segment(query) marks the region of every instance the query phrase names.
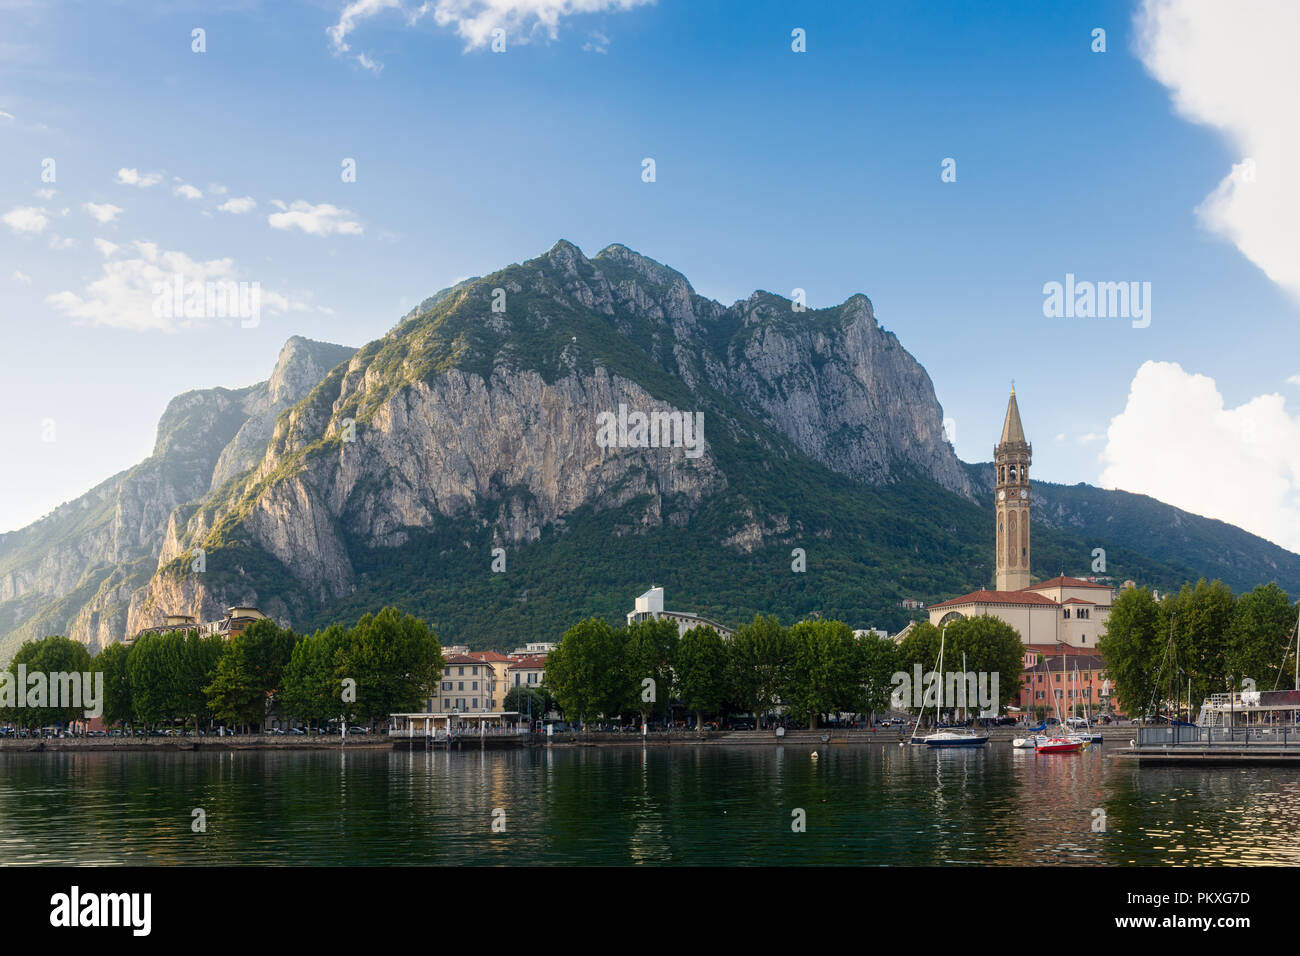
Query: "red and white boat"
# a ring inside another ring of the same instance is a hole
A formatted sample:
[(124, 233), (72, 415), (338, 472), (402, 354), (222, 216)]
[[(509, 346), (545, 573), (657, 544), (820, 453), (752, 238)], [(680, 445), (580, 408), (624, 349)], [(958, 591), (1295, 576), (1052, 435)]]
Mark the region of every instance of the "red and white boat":
[(1036, 753), (1078, 753), (1083, 746), (1083, 741), (1064, 737), (1051, 737), (1053, 738), (1040, 739), (1035, 746)]

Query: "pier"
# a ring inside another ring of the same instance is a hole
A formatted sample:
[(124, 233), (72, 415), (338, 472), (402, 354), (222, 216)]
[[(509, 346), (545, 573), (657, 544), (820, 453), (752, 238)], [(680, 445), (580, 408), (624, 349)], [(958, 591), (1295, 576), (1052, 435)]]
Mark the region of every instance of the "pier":
[(1300, 766), (1300, 725), (1261, 727), (1169, 726), (1137, 728), (1127, 747), (1110, 751), (1114, 759), (1134, 761), (1141, 765), (1211, 764), (1288, 764)]

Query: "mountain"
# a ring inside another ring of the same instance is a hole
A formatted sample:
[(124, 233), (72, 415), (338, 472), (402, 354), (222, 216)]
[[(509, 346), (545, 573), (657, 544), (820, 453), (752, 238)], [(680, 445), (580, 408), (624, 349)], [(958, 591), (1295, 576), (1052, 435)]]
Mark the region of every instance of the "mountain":
[(174, 510), (185, 504), (200, 500), (236, 474), (244, 472), (263, 456), (277, 414), (304, 397), (327, 371), (348, 358), (355, 350), (295, 337), (284, 345), (270, 380), (241, 389), (216, 388), (187, 392), (172, 400), (160, 419), (153, 454), (141, 463), (110, 478), (26, 528), (0, 536), (0, 660), (7, 659), (23, 640), (57, 632), (96, 647), (122, 638), (126, 632), (130, 597), (146, 585), (158, 567), (158, 555)]
[[(229, 605), (250, 604), (303, 630), (393, 604), (432, 621), (444, 641), (497, 647), (554, 637), (591, 613), (618, 619), (651, 583), (666, 586), (670, 605), (735, 625), (761, 611), (791, 618), (819, 611), (859, 626), (898, 628), (909, 618), (901, 599), (939, 600), (987, 584), (993, 576), (992, 467), (960, 462), (942, 434), (943, 414), (927, 374), (858, 294), (835, 308), (799, 311), (789, 300), (761, 291), (728, 307), (697, 294), (682, 274), (618, 244), (590, 257), (563, 241), (540, 257), (452, 287), (426, 300), (377, 342), (318, 361), (296, 390), (190, 393), (168, 408), (154, 457), (124, 475), (158, 475), (146, 515), (120, 475), (31, 527), (0, 538), (0, 587), (24, 580), (27, 591), (0, 597), (0, 615), (27, 593), (27, 615), (16, 630), (0, 618), (9, 640), (38, 628), (66, 629), (79, 639), (102, 644), (181, 612), (213, 619)], [(1034, 574), (1088, 573), (1094, 547), (1106, 548), (1108, 574), (1168, 588), (1209, 573), (1240, 589), (1273, 579), (1292, 592), (1300, 588), (1300, 557), (1245, 533), (1136, 495), (1036, 483)], [(684, 447), (605, 447), (600, 438), (620, 410), (702, 422), (702, 443)], [(132, 548), (78, 548), (107, 534), (96, 509), (121, 511), (123, 497), (134, 502)], [(203, 549), (205, 570), (192, 570), (197, 547)], [(30, 607), (45, 606), (39, 627)]]

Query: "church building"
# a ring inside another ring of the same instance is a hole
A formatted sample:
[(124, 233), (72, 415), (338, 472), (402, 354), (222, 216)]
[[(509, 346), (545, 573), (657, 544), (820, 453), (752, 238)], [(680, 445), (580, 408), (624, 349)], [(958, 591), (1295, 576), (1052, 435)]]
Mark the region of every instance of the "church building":
[[(994, 448), (996, 548), (994, 589), (983, 589), (929, 606), (930, 623), (939, 626), (968, 617), (987, 615), (1000, 618), (1017, 630), (1025, 647), (1025, 690), (1021, 697), (1022, 707), (1041, 707), (1055, 695), (1064, 711), (1077, 703), (1095, 710), (1108, 691), (1096, 646), (1111, 611), (1113, 592), (1107, 584), (1061, 575), (1033, 585), (1031, 577), (1031, 489), (1029, 477), (1033, 446), (1026, 440), (1013, 387), (1010, 395), (1000, 441)], [(1086, 681), (1072, 681), (1075, 668), (1088, 675)], [(1077, 693), (1070, 683), (1078, 683)]]

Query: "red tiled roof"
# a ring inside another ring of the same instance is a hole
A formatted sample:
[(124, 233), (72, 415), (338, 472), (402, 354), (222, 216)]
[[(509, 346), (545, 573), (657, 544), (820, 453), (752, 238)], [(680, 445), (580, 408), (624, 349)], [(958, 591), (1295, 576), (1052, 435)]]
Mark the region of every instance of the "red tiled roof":
[(1081, 579), (1061, 575), (1021, 590), (1032, 591), (1045, 588), (1057, 587), (1096, 588), (1100, 589), (1111, 590), (1111, 586)]
[(449, 656), (444, 659), (444, 664), (482, 664), (486, 662), (471, 656), (458, 654)]
[(539, 655), (520, 659), (515, 663), (511, 664), (508, 670), (525, 669), (537, 669), (544, 668), (546, 661), (546, 657)]
[(1056, 602), (1044, 596), (1029, 591), (1008, 591), (980, 590), (950, 600), (929, 606), (930, 609), (975, 604), (1009, 604), (1058, 606)]
[(1094, 647), (1080, 647), (1070, 646), (1066, 652), (1063, 645), (1057, 644), (1028, 644), (1022, 649), (1027, 653), (1036, 653), (1042, 656), (1058, 656), (1066, 653), (1070, 656), (1100, 656), (1100, 652)]
[(1095, 606), (1096, 602), (1089, 601), (1082, 599), (1071, 597), (1062, 602), (1064, 604), (1082, 604)]
[(468, 656), (476, 659), (480, 661), (503, 661), (512, 660), (510, 656), (493, 651), (481, 651), (479, 652), (470, 652)]

